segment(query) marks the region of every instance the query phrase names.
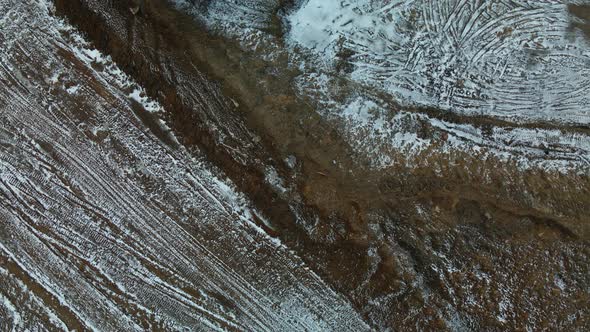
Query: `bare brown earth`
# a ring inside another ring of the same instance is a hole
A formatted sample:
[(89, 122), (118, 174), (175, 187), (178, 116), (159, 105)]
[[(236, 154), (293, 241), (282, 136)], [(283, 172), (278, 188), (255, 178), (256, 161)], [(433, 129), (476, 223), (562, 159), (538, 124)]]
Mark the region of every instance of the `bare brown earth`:
[(579, 21), (572, 23), (572, 27), (581, 29), (590, 39), (590, 5), (582, 5), (570, 4), (568, 7), (569, 10)]
[[(139, 103), (129, 95), (141, 87), (120, 73), (112, 61), (102, 56), (68, 25), (55, 18), (44, 2), (1, 0), (0, 8), (0, 177), (0, 331), (57, 330), (77, 331), (208, 330), (368, 330), (367, 325), (345, 297), (335, 292), (308, 267), (294, 252), (252, 225), (259, 213), (200, 151), (182, 147), (146, 102)], [(215, 102), (214, 95), (208, 94), (204, 100)]]
[[(288, 71), (278, 76), (269, 75), (269, 64), (242, 50), (236, 43), (210, 34), (187, 16), (174, 10), (161, 0), (148, 1), (136, 16), (129, 9), (136, 5), (130, 1), (56, 0), (57, 11), (84, 32), (97, 48), (112, 56), (116, 63), (146, 88), (150, 96), (159, 100), (166, 110), (166, 119), (186, 147), (202, 150), (209, 161), (224, 172), (254, 203), (272, 224), (259, 223), (267, 233), (278, 237), (290, 248), (296, 251), (330, 285), (349, 299), (368, 324), (378, 330), (389, 327), (399, 330), (524, 330), (526, 326), (541, 330), (583, 330), (588, 326), (590, 233), (590, 180), (585, 169), (564, 174), (544, 169), (522, 170), (512, 163), (461, 151), (442, 153), (434, 147), (417, 155), (394, 154), (395, 165), (388, 169), (376, 171), (364, 166), (369, 162), (351, 148), (333, 127), (292, 91)], [(279, 191), (265, 180), (268, 166), (273, 166), (285, 181), (286, 192)], [(444, 134), (421, 122), (414, 124), (423, 136), (443, 138)], [(456, 117), (450, 121), (471, 122), (475, 120)], [(289, 167), (285, 160), (294, 157), (295, 168)], [(585, 133), (587, 128), (563, 128)], [(502, 125), (484, 118), (485, 125)]]

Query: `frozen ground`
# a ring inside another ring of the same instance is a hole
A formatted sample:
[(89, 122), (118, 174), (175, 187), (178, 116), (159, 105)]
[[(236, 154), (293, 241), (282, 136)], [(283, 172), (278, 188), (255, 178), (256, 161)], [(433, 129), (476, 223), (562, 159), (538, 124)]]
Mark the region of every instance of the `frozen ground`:
[[(131, 11), (134, 0), (55, 0), (56, 10), (86, 34), (87, 38), (52, 15), (45, 0), (0, 0), (0, 330), (294, 330), (298, 331), (421, 330), (544, 330), (582, 331), (589, 325), (590, 277), (588, 269), (590, 185), (587, 168), (570, 169), (588, 164), (588, 130), (584, 124), (516, 124), (491, 115), (488, 122), (447, 109), (426, 110), (397, 105), (395, 93), (352, 75), (359, 67), (339, 36), (330, 62), (319, 52), (289, 38), (289, 20), (311, 1), (253, 0), (178, 1), (223, 38), (170, 7), (168, 0), (149, 0), (140, 12)], [(357, 162), (364, 158), (378, 168), (369, 169)], [(558, 167), (561, 173), (543, 167)]]
[[(568, 5), (584, 1), (437, 1), (433, 0), (355, 1), (318, 0), (298, 1), (288, 7), (275, 0), (255, 0), (244, 2), (214, 1), (198, 6), (183, 0), (175, 0), (178, 6), (199, 18), (212, 29), (240, 41), (244, 48), (257, 54), (273, 66), (281, 55), (288, 54), (291, 68), (297, 68), (301, 73), (292, 81), (300, 96), (311, 99), (317, 112), (335, 124), (359, 153), (368, 157), (375, 169), (392, 166), (392, 153), (417, 154), (435, 146), (437, 151), (445, 153), (456, 150), (480, 153), (505, 160), (514, 160), (524, 168), (538, 167), (562, 170), (589, 166), (590, 141), (586, 131), (560, 129), (572, 127), (584, 127), (590, 124), (589, 96), (590, 84), (590, 43), (582, 30), (575, 28), (581, 19), (571, 14)], [(415, 131), (423, 121), (439, 133), (432, 137), (422, 137)], [(438, 115), (415, 113), (414, 106), (435, 108)], [(482, 116), (493, 124), (484, 126), (477, 123)], [(457, 115), (454, 119), (445, 120), (445, 112)], [(535, 128), (541, 122), (554, 128)]]
[(71, 27), (52, 16), (50, 2), (31, 0), (0, 0), (0, 330), (13, 330), (181, 330), (187, 327), (203, 330), (294, 330), (347, 329), (362, 330), (367, 328), (347, 300), (335, 293), (294, 254), (253, 224), (253, 215), (257, 213), (243, 196), (196, 152), (190, 153), (182, 147), (159, 117), (161, 106), (143, 95), (143, 89), (123, 74), (111, 60), (92, 48)]
[(588, 108), (590, 84), (590, 43), (581, 30), (572, 28), (576, 19), (568, 10), (569, 1), (543, 0), (537, 1), (419, 0), (369, 1), (309, 0), (287, 17), (291, 28), (288, 34), (289, 43), (307, 48), (319, 56), (325, 65), (332, 66), (339, 57), (351, 64), (347, 74), (354, 80), (392, 94), (398, 100), (405, 104), (427, 105), (466, 115), (486, 115), (509, 119), (516, 122), (547, 121), (580, 124), (590, 124), (590, 112)]

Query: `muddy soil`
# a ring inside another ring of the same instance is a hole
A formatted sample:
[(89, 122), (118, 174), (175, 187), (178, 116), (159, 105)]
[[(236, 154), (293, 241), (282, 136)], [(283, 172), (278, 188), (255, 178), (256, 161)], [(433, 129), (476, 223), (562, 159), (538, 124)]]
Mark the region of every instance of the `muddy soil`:
[[(290, 82), (296, 74), (289, 68), (287, 56), (269, 64), (232, 41), (211, 33), (188, 16), (173, 9), (165, 0), (146, 1), (138, 14), (129, 9), (136, 5), (130, 1), (56, 0), (58, 12), (81, 29), (103, 51), (111, 56), (126, 72), (144, 85), (150, 96), (158, 99), (166, 107), (166, 117), (176, 134), (183, 138), (182, 144), (205, 152), (212, 163), (221, 170), (263, 211), (270, 224), (260, 221), (260, 226), (299, 253), (332, 287), (346, 295), (374, 328), (458, 330), (462, 328), (494, 330), (523, 329), (530, 321), (538, 328), (557, 326), (575, 330), (588, 326), (588, 304), (590, 223), (587, 212), (590, 205), (590, 180), (586, 172), (561, 173), (542, 169), (523, 170), (513, 163), (464, 151), (440, 152), (435, 147), (414, 157), (392, 152), (394, 163), (388, 169), (371, 169), (367, 157), (355, 152), (329, 121), (318, 115), (312, 103), (296, 94)], [(502, 125), (497, 120), (453, 117), (448, 121)], [(284, 191), (268, 181), (269, 166), (284, 180)], [(443, 137), (442, 133), (420, 122), (427, 137)], [(571, 11), (583, 17), (588, 11), (574, 6)], [(558, 128), (586, 133), (588, 128)], [(437, 110), (411, 110), (438, 115)]]
[(576, 28), (582, 30), (589, 39), (590, 37), (590, 5), (582, 5), (570, 4), (568, 7), (569, 12), (576, 17), (576, 21), (572, 22), (572, 28)]

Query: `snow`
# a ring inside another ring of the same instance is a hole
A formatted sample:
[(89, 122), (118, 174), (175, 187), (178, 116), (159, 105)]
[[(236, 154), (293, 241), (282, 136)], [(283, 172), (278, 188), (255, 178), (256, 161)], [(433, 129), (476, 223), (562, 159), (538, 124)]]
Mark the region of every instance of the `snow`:
[(350, 79), (393, 94), (401, 103), (432, 106), (467, 115), (487, 114), (520, 122), (543, 121), (557, 121), (567, 123), (590, 123), (589, 95), (583, 92), (590, 90), (589, 43), (578, 31), (571, 31), (571, 18), (565, 1), (513, 1), (509, 3), (486, 2), (467, 0), (397, 0), (391, 1), (309, 0), (287, 17), (291, 27), (287, 37), (293, 47), (301, 46), (312, 51), (323, 65), (329, 67), (343, 50), (351, 53), (349, 61), (355, 66)]
[[(551, 131), (522, 128), (523, 125), (545, 123), (567, 127), (590, 124), (589, 94), (590, 86), (590, 44), (579, 30), (570, 28), (574, 19), (568, 12), (568, 1), (560, 0), (494, 2), (470, 0), (304, 0), (277, 12), (279, 4), (273, 0), (252, 0), (237, 2), (223, 0), (197, 5), (185, 0), (176, 0), (177, 7), (192, 14), (212, 30), (239, 41), (244, 49), (273, 64), (277, 58), (288, 55), (291, 67), (300, 71), (293, 84), (298, 94), (311, 100), (317, 112), (335, 126), (360, 156), (371, 161), (370, 167), (379, 168), (389, 167), (397, 154), (407, 155), (410, 159), (434, 147), (441, 153), (477, 151), (480, 156), (514, 161), (523, 168), (545, 168), (562, 172), (590, 166), (587, 160), (589, 139), (587, 135), (566, 131), (556, 138)], [(469, 122), (468, 117), (483, 116), (507, 121), (508, 125), (497, 126), (491, 136)], [(412, 128), (425, 121), (449, 138), (443, 142), (437, 137), (423, 139)], [(286, 35), (277, 38), (268, 33), (270, 22), (278, 12)], [(404, 110), (416, 106), (435, 107), (441, 115), (437, 117)], [(440, 120), (448, 111), (466, 117), (465, 123)], [(348, 93), (340, 90), (344, 79)]]
[[(12, 322), (13, 330), (23, 329), (22, 328), (22, 320), (21, 316), (16, 308), (10, 301), (10, 300), (0, 293), (0, 307), (4, 306), (4, 310), (7, 310), (10, 315), (12, 318)], [(7, 317), (2, 318), (7, 320)], [(5, 323), (2, 325), (6, 326)]]
[[(303, 6), (289, 17), (291, 25), (289, 37), (304, 46), (310, 48), (328, 58), (332, 58), (335, 54), (336, 49), (331, 47), (341, 38), (342, 34), (349, 33), (356, 29), (364, 29), (369, 28), (376, 23), (372, 17), (368, 15), (361, 15), (353, 9), (357, 8), (353, 4), (338, 0), (310, 0)], [(336, 21), (344, 23), (335, 25)]]
[(158, 113), (163, 111), (163, 108), (155, 101), (149, 98), (143, 88), (135, 88), (129, 95), (129, 97), (137, 102), (142, 105), (145, 110), (152, 113)]
[(285, 188), (285, 183), (284, 181), (280, 176), (275, 168), (269, 165), (266, 169), (265, 178), (266, 182), (272, 186), (279, 194), (283, 194), (287, 192), (288, 190), (289, 189)]
[[(88, 330), (141, 330), (139, 322), (169, 330), (196, 329), (315, 330), (348, 326), (361, 330), (369, 329), (345, 298), (336, 293), (316, 275), (306, 269), (302, 260), (256, 224), (253, 215), (271, 225), (219, 170), (212, 168), (199, 151), (188, 151), (184, 148), (172, 149), (152, 133), (135, 114), (135, 101), (157, 118), (163, 108), (158, 102), (147, 97), (143, 88), (123, 73), (109, 57), (96, 50), (71, 26), (51, 15), (52, 8), (47, 2), (0, 0), (3, 46), (0, 50), (0, 82), (13, 81), (18, 84), (0, 84), (0, 195), (0, 256), (10, 258), (21, 271), (52, 297)], [(0, 305), (16, 312), (14, 300), (34, 296), (34, 292), (22, 287), (9, 287), (3, 284)], [(31, 302), (18, 310), (23, 328), (34, 330), (34, 322), (26, 320), (25, 313), (52, 312), (52, 304)], [(50, 316), (47, 325), (62, 329), (62, 322)], [(18, 278), (8, 276), (16, 284)]]

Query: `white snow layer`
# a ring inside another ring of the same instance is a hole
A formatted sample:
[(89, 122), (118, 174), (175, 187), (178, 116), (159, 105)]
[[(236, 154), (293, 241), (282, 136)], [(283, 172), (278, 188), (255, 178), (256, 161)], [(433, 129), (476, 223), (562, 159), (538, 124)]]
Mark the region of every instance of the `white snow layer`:
[(487, 1), (471, 0), (309, 0), (287, 17), (291, 27), (288, 38), (292, 46), (301, 46), (318, 55), (325, 66), (330, 66), (344, 54), (355, 67), (349, 76), (354, 80), (391, 93), (402, 103), (433, 106), (468, 115), (491, 115), (521, 122), (536, 121), (555, 121), (571, 123), (590, 123), (590, 93), (590, 45), (580, 32), (572, 28), (574, 17), (570, 15), (566, 1), (546, 0)]

